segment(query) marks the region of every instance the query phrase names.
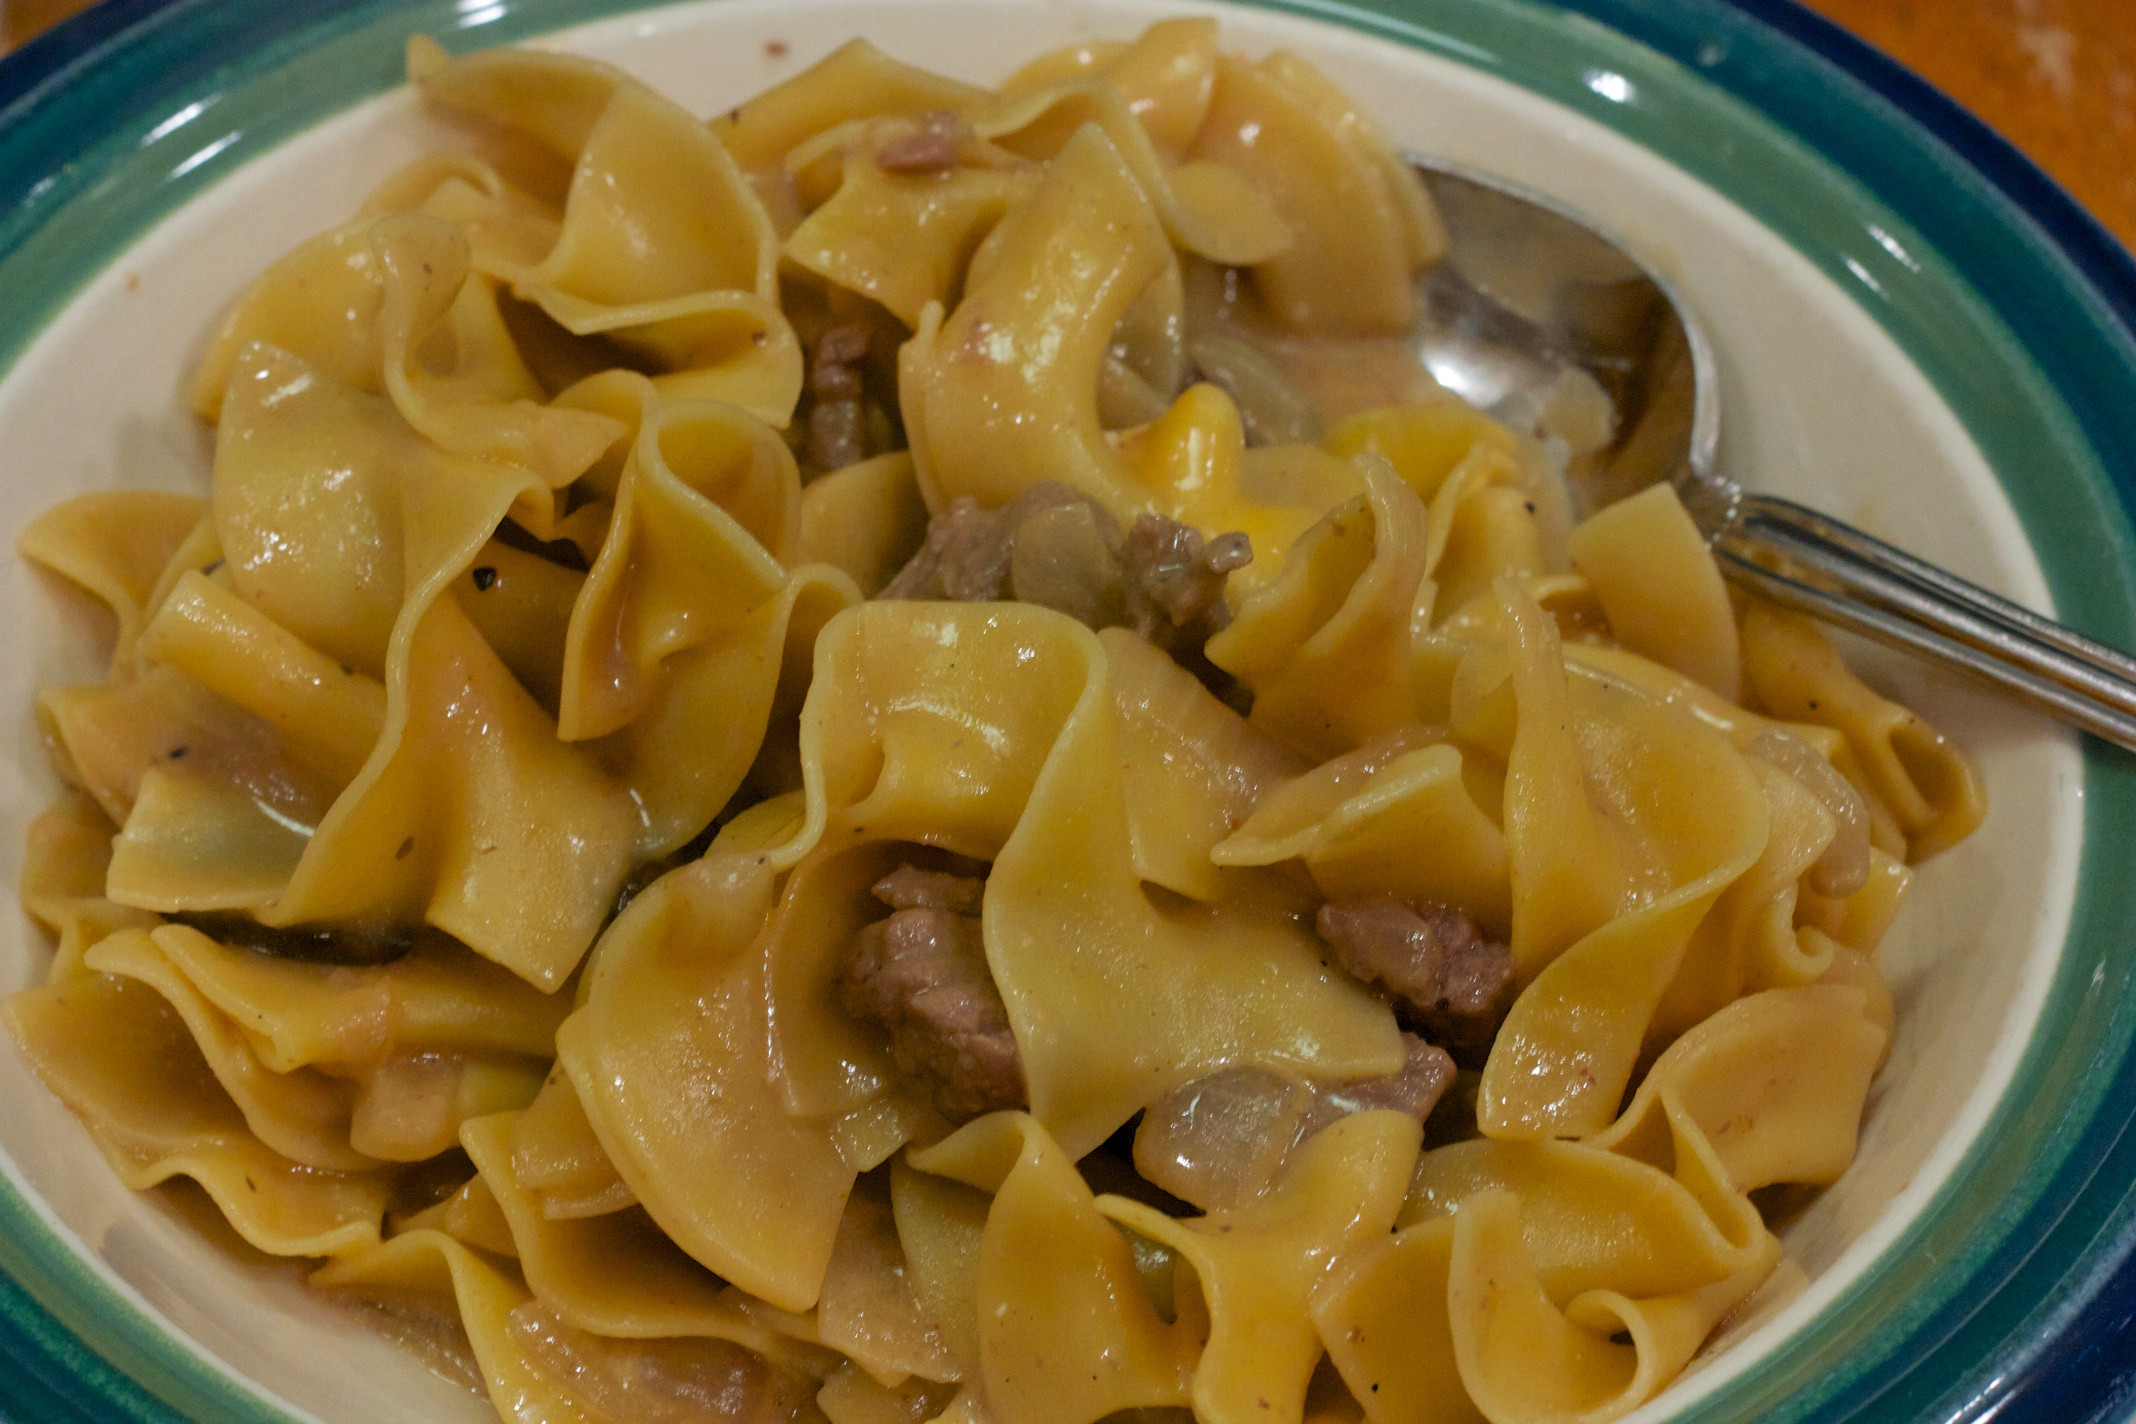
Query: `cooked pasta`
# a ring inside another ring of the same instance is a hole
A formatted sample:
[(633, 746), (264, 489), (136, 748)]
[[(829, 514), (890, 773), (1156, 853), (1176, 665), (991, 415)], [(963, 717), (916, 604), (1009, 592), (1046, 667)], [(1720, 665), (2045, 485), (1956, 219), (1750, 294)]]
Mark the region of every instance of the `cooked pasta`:
[(1755, 1194), (1844, 1173), (1894, 1012), (1873, 959), (1919, 861), (1969, 834), (1984, 808), (1968, 763), (1940, 734), (1854, 677), (1813, 624), (1730, 591), (1668, 486), (1583, 509), (1580, 460), (1601, 436), (1497, 419), (1436, 388), (1400, 344), (1445, 236), (1424, 186), (1342, 93), (1297, 55), (1224, 56), (1209, 20), (1041, 57), (992, 91), (916, 70), (858, 41), (708, 124), (610, 67), (559, 53), (408, 48), (410, 78), (465, 142), (398, 172), (353, 219), (278, 260), (230, 308), (191, 393), (216, 442), (209, 495), (98, 493), (46, 512), (19, 550), (110, 608), (116, 643), (103, 681), (46, 689), (36, 710), (63, 793), (31, 829), (21, 896), (57, 944), (47, 979), (6, 1004), (19, 1045), (132, 1188), (190, 1177), (254, 1248), (302, 1260), (320, 1292), (458, 1320), (471, 1376), (520, 1424), (817, 1418), (836, 1424), (1087, 1424), (1131, 1410), (1219, 1423), (1602, 1424), (1662, 1391), (1725, 1321), (1798, 1279)]

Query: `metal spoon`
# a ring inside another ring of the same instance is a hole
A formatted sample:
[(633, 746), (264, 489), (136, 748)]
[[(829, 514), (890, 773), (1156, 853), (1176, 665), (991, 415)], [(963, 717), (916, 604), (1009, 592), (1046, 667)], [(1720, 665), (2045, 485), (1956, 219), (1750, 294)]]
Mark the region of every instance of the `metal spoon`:
[(1411, 155), (1448, 225), (1451, 249), (1426, 277), (1419, 354), (1439, 382), (1485, 409), (1541, 400), (1573, 370), (1595, 378), (1615, 404), (1617, 429), (1575, 494), (1595, 506), (1668, 478), (1710, 542), (1724, 576), (1774, 601), (1999, 687), (2051, 717), (2136, 751), (2136, 660), (1789, 499), (1747, 493), (1713, 467), (1721, 412), (1712, 350), (1700, 326), (1670, 286), (1577, 214), (1513, 183), (1452, 163)]

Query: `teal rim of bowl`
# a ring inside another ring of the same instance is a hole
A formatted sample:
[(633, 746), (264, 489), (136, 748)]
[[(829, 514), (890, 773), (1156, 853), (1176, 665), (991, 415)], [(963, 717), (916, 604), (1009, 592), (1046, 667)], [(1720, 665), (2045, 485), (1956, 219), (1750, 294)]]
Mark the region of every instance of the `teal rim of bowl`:
[[(2136, 546), (2127, 509), (2136, 489), (2136, 444), (2123, 413), (2136, 412), (2136, 341), (2069, 249), (1987, 178), (1964, 150), (1974, 136), (1933, 133), (1883, 94), (1748, 11), (1790, 16), (1783, 0), (1563, 0), (1376, 0), (1370, 4), (1252, 1), (1373, 34), (1483, 70), (1576, 110), (1649, 148), (1736, 202), (1838, 282), (1903, 348), (1954, 411), (2002, 481), (2066, 621), (2109, 644), (2136, 645)], [(1811, 1323), (1676, 1417), (1684, 1422), (1938, 1420), (1976, 1416), (2016, 1369), (2034, 1368), (2131, 1236), (2136, 1213), (2136, 994), (2136, 877), (2114, 874), (2112, 849), (2136, 842), (2136, 762), (2087, 743), (2083, 854), (2071, 927), (2054, 983), (2013, 1081), (1951, 1178), (1891, 1247)], [(0, 66), (0, 293), (0, 368), (10, 363), (89, 279), (170, 212), (275, 144), (400, 82), (404, 37), (420, 30), (459, 50), (512, 42), (646, 7), (626, 0), (504, 0), (476, 7), (431, 0), (335, 4), (301, 0), (189, 0), (161, 9), (121, 0), (109, 21), (91, 14)], [(0, 1182), (0, 1324), (0, 1417), (284, 1424), (286, 1413), (206, 1361), (98, 1275), (22, 1194)], [(14, 92), (5, 80), (33, 64), (43, 68)]]

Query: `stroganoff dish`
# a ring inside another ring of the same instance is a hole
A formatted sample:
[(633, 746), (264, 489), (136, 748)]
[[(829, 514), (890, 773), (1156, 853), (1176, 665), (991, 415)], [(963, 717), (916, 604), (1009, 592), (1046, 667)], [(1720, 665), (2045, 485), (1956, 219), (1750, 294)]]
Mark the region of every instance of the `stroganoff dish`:
[(709, 123), (603, 64), (550, 52), (409, 50), (410, 76), (455, 139), (258, 277), (210, 345), (191, 397), (216, 434), (209, 496), (116, 492), (74, 499), (33, 523), (21, 553), (107, 604), (117, 631), (105, 680), (45, 690), (37, 711), (63, 792), (30, 831), (22, 901), (57, 941), (48, 980), (6, 1004), (18, 1044), (131, 1187), (191, 1178), (237, 1231), (529, 1424), (818, 1418), (837, 1424), (1090, 1424), (1120, 1414), (1238, 1424), (1607, 1421), (1655, 1396), (1716, 1338), (1800, 1284), (1773, 1229), (1794, 1198), (1845, 1171), (1893, 1018), (1873, 957), (1920, 860), (1968, 835), (1984, 809), (1967, 761), (1934, 730), (1857, 679), (1813, 624), (1730, 593), (1670, 487), (1628, 478), (1641, 396), (1583, 379), (1522, 408), (1480, 412), (1434, 383), (1404, 339), (1445, 236), (1425, 188), (1335, 85), (1294, 54), (1231, 58), (1199, 18), (1040, 58), (992, 91), (912, 68), (859, 41)]

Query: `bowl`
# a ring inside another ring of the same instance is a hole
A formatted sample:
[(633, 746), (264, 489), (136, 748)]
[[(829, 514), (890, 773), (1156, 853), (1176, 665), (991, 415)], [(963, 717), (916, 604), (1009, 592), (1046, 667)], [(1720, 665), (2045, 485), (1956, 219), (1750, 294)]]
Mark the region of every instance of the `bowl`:
[[(0, 65), (0, 522), (8, 539), (50, 502), (90, 489), (205, 489), (209, 440), (179, 396), (215, 316), (267, 261), (353, 211), (367, 191), (436, 137), (399, 75), (403, 40), (421, 30), (457, 49), (528, 40), (613, 60), (702, 114), (725, 108), (861, 34), (898, 57), (972, 80), (994, 80), (1034, 53), (1183, 12), (1216, 14), (1229, 49), (1297, 48), (1357, 97), (1399, 144), (1504, 175), (1589, 214), (1684, 292), (1716, 346), (1725, 414), (1719, 465), (1733, 479), (1821, 507), (2113, 644), (2135, 644), (2136, 265), (2037, 172), (1931, 90), (1785, 1), (1379, 0), (1367, 5), (1116, 0), (710, 0), (641, 9), (619, 0), (377, 0), (356, 4), (111, 2)], [(2136, 1201), (2136, 880), (2118, 862), (2136, 827), (2136, 763), (1889, 657), (1863, 656), (1867, 672), (1976, 755), (1992, 810), (1977, 836), (1929, 864), (1879, 959), (1900, 1004), (1893, 1056), (1874, 1088), (1855, 1165), (1784, 1233), (1810, 1288), (1699, 1364), (1635, 1418), (1694, 1421), (2084, 1419), (2130, 1385)], [(7, 1041), (0, 1069), (0, 1417), (266, 1421), (486, 1420), (488, 1408), (305, 1291), (293, 1267), (241, 1249), (184, 1190), (129, 1194)], [(27, 711), (40, 684), (95, 677), (93, 620), (78, 599), (16, 561), (5, 572), (0, 694), (15, 740), (0, 768), (0, 854), (12, 880), (26, 825), (55, 789)], [(19, 912), (0, 931), (0, 991), (33, 983), (49, 951)]]

